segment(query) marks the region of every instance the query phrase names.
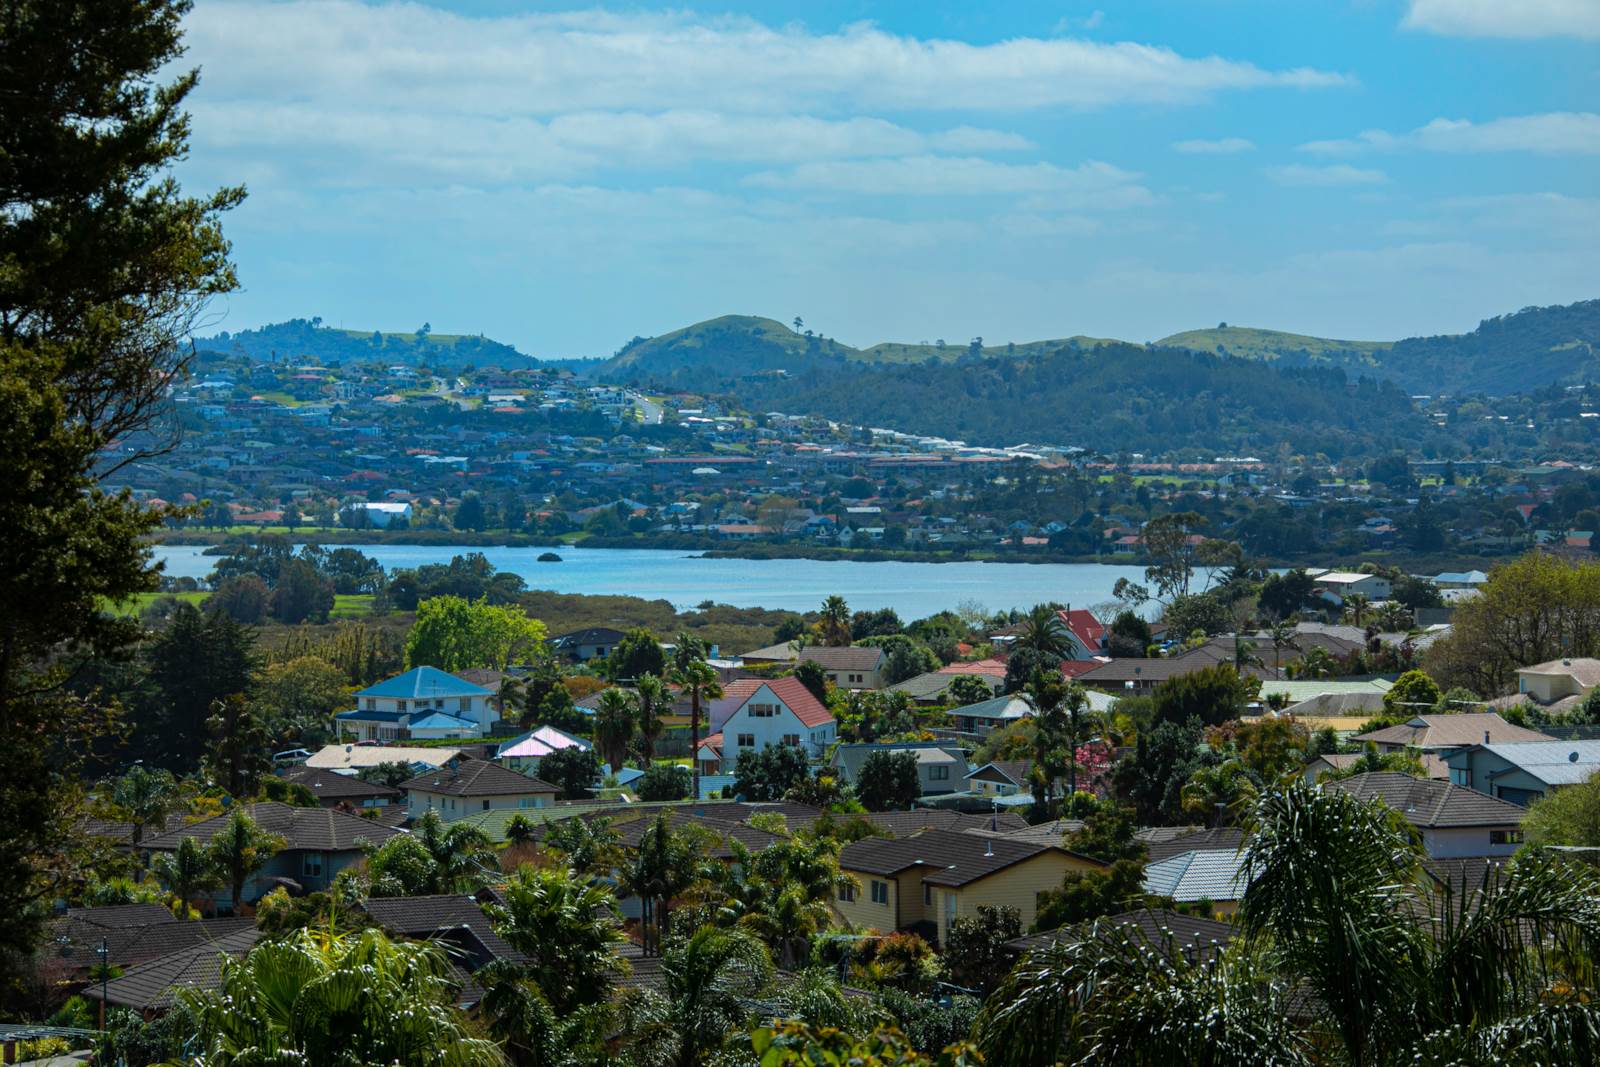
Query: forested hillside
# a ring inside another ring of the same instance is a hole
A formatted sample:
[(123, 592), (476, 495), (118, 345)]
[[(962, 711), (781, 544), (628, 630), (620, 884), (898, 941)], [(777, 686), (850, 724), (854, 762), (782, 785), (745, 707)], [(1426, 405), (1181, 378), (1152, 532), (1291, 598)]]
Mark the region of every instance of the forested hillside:
[(1115, 343), (1091, 349), (1064, 347), (1037, 357), (964, 359), (951, 363), (869, 365), (837, 358), (812, 360), (804, 373), (786, 377), (728, 378), (721, 384), (752, 409), (817, 414), (865, 425), (949, 436), (989, 445), (1035, 442), (1154, 453), (1182, 450), (1197, 456), (1272, 452), (1287, 444), (1291, 451), (1340, 457), (1416, 448), (1439, 436), (1398, 387), (1371, 379), (1351, 379), (1338, 369), (1277, 367), (1254, 361)]
[(296, 319), (247, 330), (194, 339), (198, 349), (244, 354), (261, 361), (314, 357), (323, 362), (356, 362), (376, 360), (390, 363), (436, 367), (484, 366), (525, 367), (538, 362), (513, 347), (481, 336), (433, 334), (426, 325), (411, 333), (391, 333), (341, 329), (325, 326), (320, 318)]
[(1378, 354), (1379, 373), (1388, 375), (1412, 393), (1482, 393), (1497, 395), (1519, 393), (1552, 384), (1571, 385), (1600, 379), (1600, 299), (1562, 306), (1536, 307), (1483, 321), (1472, 333), (1407, 339)]

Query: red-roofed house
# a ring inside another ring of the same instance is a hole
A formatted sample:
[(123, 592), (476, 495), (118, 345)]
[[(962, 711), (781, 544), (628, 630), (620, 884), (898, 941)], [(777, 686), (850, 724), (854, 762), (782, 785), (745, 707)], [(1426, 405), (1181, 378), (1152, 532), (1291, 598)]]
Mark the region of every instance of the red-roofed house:
[(833, 716), (797, 678), (788, 677), (775, 679), (740, 679), (725, 685), (723, 697), (713, 702), (709, 709), (710, 729), (724, 736), (722, 750), (724, 762), (732, 765), (743, 751), (760, 749), (768, 745), (787, 744), (801, 746), (809, 757), (817, 759), (836, 738), (837, 725)]
[(940, 668), (937, 673), (945, 674), (972, 675), (983, 677), (1005, 678), (1006, 672), (1006, 664), (1004, 659), (996, 656), (981, 660), (953, 662)]
[(1073, 660), (1084, 660), (1092, 658), (1101, 652), (1107, 630), (1092, 613), (1085, 609), (1062, 610), (1058, 614), (1072, 636), (1074, 644)]

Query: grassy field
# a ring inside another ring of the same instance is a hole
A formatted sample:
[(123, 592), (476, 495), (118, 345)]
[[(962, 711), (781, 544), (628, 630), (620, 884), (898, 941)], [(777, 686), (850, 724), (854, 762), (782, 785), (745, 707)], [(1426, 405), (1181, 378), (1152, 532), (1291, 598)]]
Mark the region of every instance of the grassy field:
[[(132, 599), (109, 607), (114, 614), (126, 616), (139, 614), (152, 603), (164, 597), (173, 596), (182, 601), (199, 606), (211, 595), (207, 592), (187, 592), (174, 594), (154, 592), (136, 594)], [(371, 594), (336, 594), (334, 604), (329, 617), (334, 619), (367, 617), (370, 613), (373, 599)]]
[(1156, 345), (1216, 353), (1224, 346), (1230, 355), (1272, 361), (1289, 352), (1307, 352), (1314, 362), (1325, 362), (1337, 365), (1370, 364), (1374, 353), (1393, 347), (1389, 342), (1358, 341), (1323, 338), (1272, 330), (1240, 327), (1222, 327), (1215, 329), (1186, 331), (1161, 339)]

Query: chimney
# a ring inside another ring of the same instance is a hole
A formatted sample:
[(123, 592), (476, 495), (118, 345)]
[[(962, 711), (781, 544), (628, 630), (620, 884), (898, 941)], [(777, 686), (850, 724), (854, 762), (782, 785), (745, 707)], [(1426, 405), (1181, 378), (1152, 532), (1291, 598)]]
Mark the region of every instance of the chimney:
[(1487, 729), (1485, 729), (1484, 734), (1484, 744), (1490, 744), (1490, 731)]

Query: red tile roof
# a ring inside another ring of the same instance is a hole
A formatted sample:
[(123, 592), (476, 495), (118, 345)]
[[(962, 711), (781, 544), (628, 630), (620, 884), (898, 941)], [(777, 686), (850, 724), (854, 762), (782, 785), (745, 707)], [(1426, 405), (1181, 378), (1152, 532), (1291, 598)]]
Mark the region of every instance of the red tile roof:
[(724, 698), (736, 700), (735, 712), (751, 699), (764, 685), (792, 710), (801, 723), (810, 728), (819, 727), (834, 721), (834, 717), (798, 679), (790, 677), (771, 679), (740, 679), (727, 684), (724, 688)]
[(987, 659), (972, 661), (960, 661), (949, 664), (939, 669), (938, 673), (949, 674), (960, 674), (1003, 678), (1006, 673), (1006, 665), (1004, 660), (998, 657), (991, 657)]
[(1107, 630), (1092, 613), (1084, 609), (1075, 609), (1058, 613), (1066, 625), (1091, 653), (1099, 648)]

